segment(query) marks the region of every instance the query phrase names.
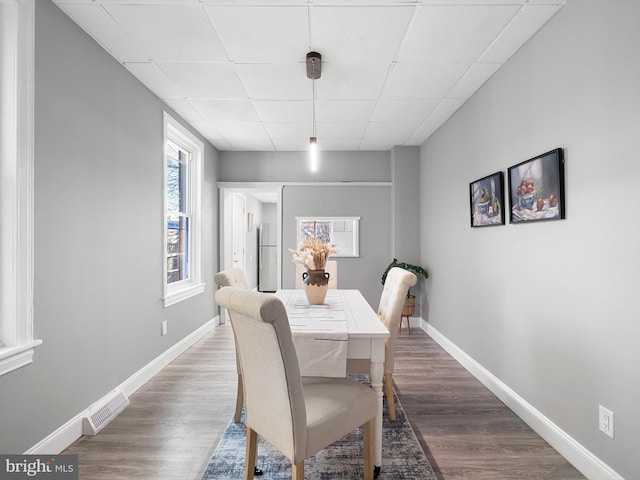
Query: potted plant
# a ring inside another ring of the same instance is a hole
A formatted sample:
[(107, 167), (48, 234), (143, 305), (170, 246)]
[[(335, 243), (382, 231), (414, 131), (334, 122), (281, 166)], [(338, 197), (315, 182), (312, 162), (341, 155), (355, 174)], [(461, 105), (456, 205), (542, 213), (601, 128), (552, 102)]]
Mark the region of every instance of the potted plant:
[[(384, 285), (386, 280), (387, 275), (390, 269), (394, 267), (398, 267), (410, 271), (419, 276), (426, 278), (428, 278), (428, 273), (421, 265), (415, 265), (403, 262), (399, 262), (395, 257), (383, 273), (381, 280), (382, 285)], [(415, 296), (411, 294), (410, 289), (409, 289), (402, 312), (402, 317), (406, 316), (409, 317), (413, 315), (415, 310)]]

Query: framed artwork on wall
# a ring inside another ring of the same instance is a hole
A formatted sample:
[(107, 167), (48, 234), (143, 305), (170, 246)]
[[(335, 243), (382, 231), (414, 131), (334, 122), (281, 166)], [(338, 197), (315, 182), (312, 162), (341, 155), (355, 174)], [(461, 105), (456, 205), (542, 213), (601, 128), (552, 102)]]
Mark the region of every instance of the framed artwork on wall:
[(500, 171), (487, 176), (470, 183), (470, 203), (471, 227), (492, 226), (505, 224), (503, 184), (504, 186), (504, 173)]
[(547, 220), (565, 219), (564, 162), (562, 149), (557, 148), (508, 168), (508, 177), (511, 223), (522, 223)]

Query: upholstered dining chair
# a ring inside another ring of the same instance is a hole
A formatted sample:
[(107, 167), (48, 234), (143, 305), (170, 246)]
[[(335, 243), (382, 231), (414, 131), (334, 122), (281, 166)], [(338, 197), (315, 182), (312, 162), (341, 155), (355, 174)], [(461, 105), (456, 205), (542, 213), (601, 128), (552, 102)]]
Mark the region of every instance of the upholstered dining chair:
[(247, 439), (244, 475), (245, 480), (253, 479), (257, 435), (263, 437), (292, 462), (292, 480), (304, 480), (304, 460), (362, 425), (364, 436), (364, 479), (373, 480), (373, 429), (377, 408), (376, 393), (367, 386), (348, 378), (301, 377), (298, 361), (284, 305), (280, 299), (273, 295), (230, 287), (223, 287), (215, 293), (215, 301), (229, 312), (242, 368), (245, 397), (245, 422)]
[[(245, 289), (248, 289), (248, 283), (245, 275), (242, 269), (238, 268), (233, 268), (228, 270), (222, 271), (217, 273), (214, 278), (217, 285), (222, 286), (227, 286)], [(241, 367), (237, 356), (236, 354), (237, 376), (238, 374), (236, 404), (234, 416), (234, 422), (239, 423), (241, 419), (243, 400), (243, 387)], [(236, 353), (237, 351), (237, 344), (236, 346)]]
[[(338, 280), (337, 261), (333, 260), (327, 260), (325, 267), (325, 271), (330, 274), (328, 285), (329, 289), (338, 289)], [(304, 266), (296, 262), (296, 288), (300, 289), (304, 287), (303, 279), (302, 278), (302, 274), (305, 270)]]
[[(386, 341), (385, 347), (384, 382), (384, 394), (387, 400), (390, 420), (395, 421), (396, 417), (393, 390), (393, 377), (396, 345), (401, 317), (402, 309), (410, 287), (414, 286), (417, 282), (417, 277), (413, 273), (398, 267), (394, 267), (388, 272), (381, 296), (377, 312), (378, 316), (387, 328), (390, 334)], [(368, 362), (349, 360), (347, 364), (347, 371), (354, 373), (368, 373)]]

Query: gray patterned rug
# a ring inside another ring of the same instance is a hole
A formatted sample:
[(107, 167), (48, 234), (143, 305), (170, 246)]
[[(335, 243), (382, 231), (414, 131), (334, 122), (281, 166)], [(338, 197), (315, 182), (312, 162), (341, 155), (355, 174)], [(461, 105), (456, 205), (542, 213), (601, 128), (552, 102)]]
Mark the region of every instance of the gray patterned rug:
[[(434, 480), (438, 479), (419, 443), (396, 396), (396, 422), (391, 422), (388, 417), (386, 400), (384, 404), (383, 433), (383, 465), (377, 480)], [(360, 428), (315, 455), (305, 460), (305, 480), (355, 480), (363, 478), (362, 432)], [(232, 419), (224, 433), (201, 480), (241, 480), (243, 473), (246, 437), (243, 423), (235, 424)], [(291, 480), (291, 463), (268, 443), (259, 437), (259, 454), (257, 464), (264, 472), (263, 476), (254, 478), (258, 480)]]

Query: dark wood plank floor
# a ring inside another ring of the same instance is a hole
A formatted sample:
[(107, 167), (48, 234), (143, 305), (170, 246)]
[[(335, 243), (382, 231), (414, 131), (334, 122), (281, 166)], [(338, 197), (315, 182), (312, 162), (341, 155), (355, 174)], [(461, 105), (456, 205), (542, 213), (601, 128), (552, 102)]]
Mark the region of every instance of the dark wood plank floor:
[[(209, 458), (233, 414), (236, 384), (235, 359), (231, 330), (229, 324), (219, 327), (175, 361), (131, 397), (131, 404), (119, 417), (95, 437), (82, 437), (63, 453), (79, 455), (80, 480), (109, 480), (125, 478), (142, 478), (152, 480), (200, 480)], [(524, 479), (547, 480), (570, 480), (585, 479), (579, 473), (430, 338), (422, 331), (414, 329), (409, 337), (404, 329), (398, 343), (395, 379), (400, 400), (418, 436), (441, 480), (511, 480)]]

